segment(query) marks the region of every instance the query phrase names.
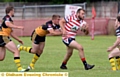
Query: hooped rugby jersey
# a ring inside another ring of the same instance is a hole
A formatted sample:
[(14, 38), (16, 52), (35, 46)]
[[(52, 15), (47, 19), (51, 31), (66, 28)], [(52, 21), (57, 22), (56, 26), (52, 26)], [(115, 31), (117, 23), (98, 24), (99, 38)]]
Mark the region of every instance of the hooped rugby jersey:
[(65, 29), (67, 33), (67, 35), (62, 37), (63, 39), (71, 37), (69, 38), (75, 38), (76, 35), (78, 30), (79, 30), (82, 25), (81, 24), (86, 21), (81, 20), (78, 20), (76, 15), (72, 15), (74, 16), (67, 16), (63, 18), (66, 20)]

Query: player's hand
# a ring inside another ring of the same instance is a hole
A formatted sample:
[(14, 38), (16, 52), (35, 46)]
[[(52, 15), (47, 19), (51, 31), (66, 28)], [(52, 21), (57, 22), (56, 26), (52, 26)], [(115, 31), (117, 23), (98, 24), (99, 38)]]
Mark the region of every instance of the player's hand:
[(18, 26), (18, 28), (23, 30), (25, 28), (22, 26)]
[(18, 42), (22, 44), (23, 44), (23, 41), (19, 39)]
[(112, 46), (108, 48), (107, 51), (109, 52), (113, 50), (113, 47)]
[(85, 29), (89, 28), (88, 27), (88, 25), (87, 24), (83, 24), (82, 28)]
[(83, 24), (81, 28), (81, 31), (85, 33), (86, 36), (87, 34), (88, 36), (89, 32), (88, 24)]

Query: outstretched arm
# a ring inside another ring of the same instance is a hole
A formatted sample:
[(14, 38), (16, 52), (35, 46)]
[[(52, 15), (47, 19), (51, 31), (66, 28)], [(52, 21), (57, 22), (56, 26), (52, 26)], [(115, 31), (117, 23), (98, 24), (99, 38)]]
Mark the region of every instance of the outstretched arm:
[(23, 44), (23, 41), (20, 39), (18, 38), (20, 37), (16, 36), (12, 31), (11, 33), (11, 37), (12, 37), (20, 43)]
[(50, 34), (55, 36), (56, 35), (62, 35), (62, 32), (58, 30), (51, 29), (49, 30)]
[(23, 27), (21, 26), (17, 26), (13, 24), (9, 21), (6, 21), (5, 23), (8, 27), (12, 28), (23, 29)]

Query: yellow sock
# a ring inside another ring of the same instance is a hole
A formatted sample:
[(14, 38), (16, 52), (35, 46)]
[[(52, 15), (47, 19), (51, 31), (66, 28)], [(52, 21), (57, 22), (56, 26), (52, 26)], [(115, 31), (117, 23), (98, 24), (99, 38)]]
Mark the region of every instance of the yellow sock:
[(22, 67), (20, 61), (20, 57), (14, 57), (14, 62), (15, 62), (18, 69), (18, 71), (22, 70)]
[(20, 46), (19, 49), (19, 51), (23, 50), (27, 52), (30, 52), (31, 48), (32, 47)]
[(117, 55), (116, 60), (117, 69), (120, 70), (120, 57), (118, 56)]
[(117, 70), (115, 58), (110, 58), (109, 61), (111, 64), (113, 72), (114, 71), (116, 71)]
[(31, 63), (30, 64), (31, 68), (34, 69), (34, 66), (36, 62), (40, 56), (41, 55), (36, 54), (35, 53)]

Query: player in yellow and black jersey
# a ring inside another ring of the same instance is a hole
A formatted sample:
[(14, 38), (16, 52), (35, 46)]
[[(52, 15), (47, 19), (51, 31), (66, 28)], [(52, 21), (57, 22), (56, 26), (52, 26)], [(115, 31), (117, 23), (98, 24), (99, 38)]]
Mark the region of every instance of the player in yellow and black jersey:
[(23, 44), (22, 40), (17, 37), (13, 32), (12, 28), (20, 29), (24, 29), (23, 28), (22, 26), (17, 26), (13, 24), (13, 21), (11, 17), (15, 16), (14, 15), (14, 8), (12, 6), (8, 6), (5, 11), (6, 13), (6, 14), (2, 20), (2, 23), (0, 29), (0, 61), (4, 60), (6, 53), (6, 49), (7, 49), (13, 53), (14, 55), (14, 61), (16, 64), (18, 68), (18, 71), (22, 71), (22, 72), (26, 70), (24, 69), (23, 69), (20, 63), (20, 53), (17, 48), (15, 44), (10, 38), (10, 35), (12, 37), (22, 44)]
[(114, 43), (112, 44), (114, 45), (112, 45), (106, 50), (110, 53), (108, 55), (109, 61), (111, 65), (113, 71), (120, 70), (120, 16), (119, 14), (116, 18), (115, 25), (114, 26), (116, 29), (115, 33), (116, 31), (116, 39)]
[(27, 71), (31, 70), (29, 69), (34, 69), (34, 66), (36, 62), (42, 53), (45, 45), (45, 38), (47, 34), (56, 35), (62, 35), (62, 33), (60, 29), (59, 23), (60, 17), (59, 15), (53, 15), (52, 18), (52, 20), (45, 23), (47, 24), (38, 27), (34, 30), (31, 36), (32, 44), (32, 48), (30, 47), (23, 46), (19, 46), (19, 49), (20, 51), (23, 50), (27, 52), (35, 54), (34, 55), (34, 56), (31, 63), (30, 64), (26, 70)]

